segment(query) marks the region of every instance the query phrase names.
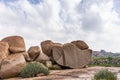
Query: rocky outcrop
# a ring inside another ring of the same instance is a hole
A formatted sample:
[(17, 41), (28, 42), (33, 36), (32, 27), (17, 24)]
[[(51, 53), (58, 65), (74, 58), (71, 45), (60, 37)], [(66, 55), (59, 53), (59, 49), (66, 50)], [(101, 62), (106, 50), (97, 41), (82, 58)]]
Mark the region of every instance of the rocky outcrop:
[(97, 58), (102, 57), (110, 57), (108, 56), (115, 57), (120, 57), (120, 53), (118, 53), (108, 52), (104, 50), (99, 50), (101, 51), (93, 51), (92, 56), (95, 57), (99, 57)]
[[(39, 62), (45, 62), (47, 66), (51, 68), (54, 67), (53, 65), (57, 65), (72, 68), (82, 68), (86, 66), (91, 61), (92, 51), (89, 47), (85, 42), (81, 40), (73, 41), (70, 43), (63, 44), (59, 43), (52, 42), (51, 40), (48, 40), (41, 42), (41, 49), (40, 48), (39, 46), (33, 46), (29, 48), (27, 52), (26, 53), (24, 39), (20, 36), (10, 36), (1, 40), (0, 45), (0, 78), (6, 78), (14, 76), (20, 73), (21, 69), (25, 66), (26, 62), (36, 61)], [(54, 64), (52, 65), (50, 64)], [(42, 49), (42, 52), (41, 50)]]
[(29, 48), (28, 51), (27, 51), (31, 59), (34, 60), (39, 56), (41, 52), (39, 46), (33, 46)]
[(82, 50), (87, 49), (89, 48), (87, 44), (83, 41), (81, 40), (76, 40), (78, 41), (74, 41), (70, 42), (72, 43), (78, 47), (78, 48)]
[(88, 49), (82, 50), (77, 47), (77, 46), (72, 43), (68, 43), (66, 44), (62, 45), (64, 46), (55, 46), (52, 48), (53, 56), (54, 60), (60, 65), (72, 68), (80, 68), (84, 67), (89, 63), (90, 63), (91, 60), (92, 50)]
[(9, 49), (11, 53), (14, 53), (25, 52), (26, 48), (25, 50), (25, 46), (24, 39), (20, 36), (10, 36), (8, 37), (7, 37), (1, 40), (3, 42), (8, 42), (9, 46)]
[(75, 68), (80, 68), (85, 67), (89, 62), (90, 64), (92, 54), (92, 50), (88, 49), (89, 47), (85, 42), (81, 40), (73, 41), (70, 43), (65, 44), (63, 45), (59, 43), (55, 43), (49, 40), (45, 40), (47, 41), (43, 41), (41, 44), (42, 49), (44, 53), (50, 57), (52, 61), (54, 61), (58, 64), (66, 67)]
[(11, 36), (7, 37), (1, 40), (0, 43), (0, 78), (6, 78), (14, 76), (18, 74), (25, 65), (26, 63), (25, 59), (28, 60), (28, 57), (26, 52), (25, 51), (25, 46), (24, 39), (20, 36)]
[(21, 69), (25, 66), (26, 62), (23, 55), (21, 54), (12, 54), (7, 57), (8, 58), (3, 59), (2, 64), (0, 71), (0, 78), (6, 78), (14, 76), (18, 74), (19, 72), (20, 74)]

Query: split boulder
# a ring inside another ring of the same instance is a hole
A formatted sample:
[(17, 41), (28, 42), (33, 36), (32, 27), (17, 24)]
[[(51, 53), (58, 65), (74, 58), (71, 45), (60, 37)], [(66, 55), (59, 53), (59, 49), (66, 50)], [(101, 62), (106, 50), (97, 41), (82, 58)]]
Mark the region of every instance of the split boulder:
[(64, 44), (63, 47), (57, 46), (55, 48), (55, 45), (52, 49), (53, 55), (54, 60), (60, 65), (67, 67), (74, 68), (82, 68), (86, 66), (91, 60), (91, 54), (92, 54), (91, 50), (88, 49), (84, 50), (79, 49), (77, 46), (71, 43), (66, 43), (68, 44)]
[(63, 47), (61, 46), (56, 45), (56, 47), (55, 45), (52, 49), (52, 56), (54, 61), (60, 65), (66, 66), (65, 65), (65, 59), (63, 51)]

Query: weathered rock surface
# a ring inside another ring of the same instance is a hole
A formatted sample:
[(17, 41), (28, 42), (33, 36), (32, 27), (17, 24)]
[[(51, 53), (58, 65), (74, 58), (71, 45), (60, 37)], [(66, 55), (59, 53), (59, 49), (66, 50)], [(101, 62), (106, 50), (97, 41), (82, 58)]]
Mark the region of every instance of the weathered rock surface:
[(33, 46), (28, 49), (28, 53), (31, 59), (34, 60), (39, 56), (41, 52), (39, 46)]
[(72, 43), (78, 47), (80, 49), (85, 50), (83, 49), (88, 49), (89, 47), (85, 42), (81, 40), (76, 40), (78, 41), (74, 41), (70, 42)]
[(7, 42), (1, 42), (0, 40), (0, 70), (1, 68), (2, 62), (4, 58), (6, 58), (9, 54), (9, 46)]
[(12, 54), (10, 55), (2, 61), (2, 65), (0, 71), (0, 78), (6, 78), (14, 76), (18, 74), (19, 72), (20, 74), (21, 69), (25, 66), (26, 62), (23, 55), (21, 54)]
[(9, 54), (9, 46), (7, 42), (0, 42), (0, 59), (2, 59), (6, 58)]
[(54, 46), (63, 46), (63, 44), (59, 43), (54, 43)]
[(29, 56), (27, 52), (22, 52), (21, 55), (22, 53), (24, 57), (26, 61), (26, 62), (30, 62), (33, 61)]
[(24, 39), (20, 36), (10, 36), (8, 37), (7, 37), (1, 40), (3, 42), (8, 42), (9, 46), (9, 49), (11, 53), (14, 53), (25, 52), (26, 48), (25, 50), (25, 46)]
[(54, 44), (51, 40), (48, 40), (41, 42), (41, 48), (43, 52), (44, 53), (48, 56), (50, 57), (52, 54), (51, 50), (54, 45)]
[(68, 44), (64, 44), (63, 47), (59, 46), (55, 46), (52, 48), (53, 56), (54, 60), (60, 65), (72, 68), (81, 68), (85, 66), (91, 61), (91, 57), (92, 53), (91, 50), (87, 49), (85, 50), (81, 50), (73, 44), (71, 43), (66, 43)]
[(52, 56), (54, 61), (55, 61), (60, 65), (64, 65), (65, 63), (64, 64), (65, 59), (63, 51), (63, 47), (61, 46), (57, 46), (59, 45), (55, 46), (52, 48)]
[(53, 66), (51, 61), (46, 61), (45, 65), (49, 68)]
[(34, 60), (39, 62), (46, 61), (50, 60), (50, 59), (46, 54), (42, 53)]

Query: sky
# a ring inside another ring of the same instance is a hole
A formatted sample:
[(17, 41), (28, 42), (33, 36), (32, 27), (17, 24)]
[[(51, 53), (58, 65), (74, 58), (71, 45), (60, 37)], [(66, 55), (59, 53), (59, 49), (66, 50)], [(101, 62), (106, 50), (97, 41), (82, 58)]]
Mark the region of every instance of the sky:
[(74, 40), (82, 40), (86, 42), (92, 50), (99, 50), (103, 49), (107, 51), (116, 52), (120, 52), (120, 0), (0, 0), (0, 39), (2, 39), (8, 36), (17, 35), (21, 36), (24, 38), (26, 46), (28, 49), (31, 45), (32, 46), (40, 45), (40, 42), (46, 40), (51, 40), (55, 42), (66, 43), (70, 42)]

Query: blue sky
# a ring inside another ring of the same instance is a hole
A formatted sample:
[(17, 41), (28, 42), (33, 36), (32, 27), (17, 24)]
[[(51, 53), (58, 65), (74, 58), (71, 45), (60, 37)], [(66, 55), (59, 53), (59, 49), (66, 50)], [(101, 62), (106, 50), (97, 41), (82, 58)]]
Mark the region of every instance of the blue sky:
[(63, 43), (70, 42), (74, 40), (83, 40), (88, 43), (89, 46), (94, 50), (99, 50), (104, 49), (108, 51), (116, 52), (120, 52), (120, 36), (119, 38), (120, 30), (120, 0), (0, 0), (0, 39), (1, 39), (7, 36), (14, 35), (19, 35), (24, 37), (26, 44), (27, 48), (31, 46), (38, 45), (39, 45), (41, 41), (49, 39), (54, 41)]
[(35, 5), (39, 4), (44, 0), (28, 0), (31, 4), (35, 4)]

